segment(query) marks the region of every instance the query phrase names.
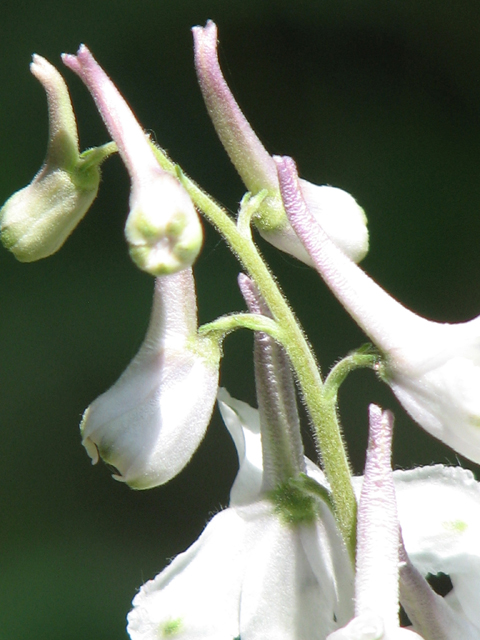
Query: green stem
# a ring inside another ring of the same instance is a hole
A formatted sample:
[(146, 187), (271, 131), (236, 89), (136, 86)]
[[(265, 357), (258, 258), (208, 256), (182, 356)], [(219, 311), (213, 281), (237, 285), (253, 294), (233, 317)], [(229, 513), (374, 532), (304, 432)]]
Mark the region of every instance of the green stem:
[(346, 545), (353, 559), (355, 551), (356, 502), (352, 486), (349, 464), (336, 416), (336, 407), (325, 397), (323, 383), (318, 365), (298, 322), (250, 237), (243, 234), (229, 215), (192, 181), (159, 149), (155, 148), (156, 156), (161, 167), (179, 178), (195, 204), (222, 235), (243, 266), (254, 281), (272, 314), (281, 331), (283, 345), (289, 357), (315, 430), (318, 446), (322, 459), (324, 470), (331, 488), (337, 522)]
[(372, 349), (371, 344), (357, 351), (351, 353), (336, 364), (331, 370), (324, 384), (324, 390), (327, 398), (331, 398), (335, 400), (337, 396), (339, 388), (349, 374), (353, 371), (360, 368), (369, 368), (376, 369), (379, 363), (380, 355)]
[(249, 193), (245, 194), (241, 202), (236, 224), (240, 234), (247, 238), (251, 238), (251, 223), (253, 215), (257, 212), (268, 194), (267, 190), (264, 189), (253, 196)]
[(219, 317), (211, 323), (200, 326), (198, 331), (200, 335), (217, 335), (221, 339), (229, 333), (239, 328), (245, 328), (254, 331), (260, 331), (266, 333), (279, 342), (283, 343), (283, 334), (277, 322), (265, 316), (258, 314), (242, 313), (238, 313)]

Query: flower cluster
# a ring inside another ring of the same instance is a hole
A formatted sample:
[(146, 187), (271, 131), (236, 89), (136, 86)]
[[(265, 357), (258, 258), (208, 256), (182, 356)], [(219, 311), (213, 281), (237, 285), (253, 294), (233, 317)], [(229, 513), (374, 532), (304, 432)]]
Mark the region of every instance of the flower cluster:
[[(58, 250), (94, 200), (100, 180), (99, 164), (117, 149), (131, 179), (130, 206), (125, 232), (132, 260), (155, 278), (151, 320), (142, 346), (119, 380), (86, 409), (80, 427), (83, 444), (94, 463), (101, 458), (114, 469), (114, 477), (137, 489), (147, 489), (168, 482), (186, 466), (203, 438), (216, 403), (237, 451), (239, 469), (231, 490), (229, 506), (211, 519), (199, 539), (138, 591), (127, 621), (131, 640), (409, 640), (475, 640), (480, 638), (480, 487), (469, 470), (441, 465), (392, 472), (391, 455), (394, 415), (372, 404), (369, 410), (369, 440), (363, 477), (352, 478), (339, 424), (338, 389), (348, 373), (359, 366), (375, 368), (419, 426), (474, 462), (480, 462), (480, 317), (459, 325), (440, 324), (417, 316), (386, 293), (357, 264), (368, 251), (367, 217), (352, 196), (331, 186), (318, 186), (299, 178), (292, 158), (269, 156), (231, 94), (217, 60), (217, 28), (212, 21), (193, 29), (195, 64), (201, 91), (216, 131), (247, 189), (235, 220), (200, 189), (148, 138), (119, 91), (83, 44), (76, 55), (63, 55), (64, 64), (79, 76), (91, 94), (113, 141), (80, 154), (73, 110), (63, 77), (45, 59), (35, 55), (31, 71), (44, 85), (49, 103), (50, 136), (45, 164), (29, 186), (14, 194), (0, 210), (1, 239), (19, 260), (35, 261)], [(252, 225), (269, 242), (315, 268), (376, 348), (357, 350), (339, 362), (324, 380), (308, 341), (254, 243)], [(199, 212), (219, 231), (242, 265), (238, 283), (247, 311), (223, 316), (199, 328), (192, 266), (200, 252), (203, 235)], [(230, 396), (218, 383), (224, 336), (239, 327), (254, 330), (254, 367), (258, 410)], [(315, 463), (305, 456), (296, 399), (299, 393), (306, 408), (320, 458)], [(444, 598), (436, 593), (427, 579), (438, 574), (448, 576), (452, 588)]]

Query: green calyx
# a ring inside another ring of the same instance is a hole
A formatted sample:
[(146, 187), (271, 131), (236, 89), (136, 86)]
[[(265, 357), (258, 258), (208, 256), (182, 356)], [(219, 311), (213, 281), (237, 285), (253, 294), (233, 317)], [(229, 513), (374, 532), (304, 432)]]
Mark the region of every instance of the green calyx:
[(0, 211), (0, 235), (2, 244), (21, 262), (32, 262), (50, 256), (59, 249), (89, 209), (96, 196), (100, 181), (100, 163), (117, 149), (110, 143), (101, 147), (90, 149), (79, 156), (73, 168), (54, 167), (47, 162), (29, 185), (12, 195), (5, 203)]
[(273, 504), (275, 512), (285, 524), (293, 525), (313, 523), (318, 516), (319, 510), (319, 501), (322, 501), (332, 509), (330, 496), (327, 490), (318, 483), (313, 478), (301, 473), (298, 477), (290, 479), (276, 488), (267, 495)]

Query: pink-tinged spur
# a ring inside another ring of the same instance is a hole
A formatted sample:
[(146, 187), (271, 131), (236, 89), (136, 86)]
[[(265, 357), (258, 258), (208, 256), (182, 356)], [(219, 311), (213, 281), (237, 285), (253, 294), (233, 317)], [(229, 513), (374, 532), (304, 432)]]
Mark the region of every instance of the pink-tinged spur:
[(427, 431), (472, 461), (480, 463), (480, 316), (466, 323), (443, 324), (427, 320), (410, 311), (393, 298), (341, 252), (337, 248), (311, 214), (301, 192), (294, 162), (289, 158), (276, 158), (284, 205), (292, 225), (328, 286), (384, 356), (384, 376), (400, 402), (412, 417)]
[(49, 118), (49, 138), (46, 158), (42, 167), (30, 184), (10, 197), (0, 211), (0, 233), (2, 242), (21, 262), (30, 262), (50, 256), (60, 248), (90, 207), (97, 194), (100, 181), (100, 164), (114, 150), (111, 145), (88, 150), (80, 155), (76, 122), (67, 87), (60, 73), (44, 58), (35, 54), (30, 67), (31, 72), (41, 83), (47, 94)]
[(157, 276), (176, 272), (193, 264), (201, 248), (203, 236), (200, 220), (193, 204), (188, 195), (177, 179), (160, 168), (148, 138), (125, 101), (113, 83), (96, 61), (85, 45), (79, 47), (77, 55), (63, 54), (63, 63), (80, 77), (91, 93), (109, 132), (117, 146), (131, 178), (130, 210), (125, 229), (126, 236), (132, 258), (141, 269)]
[[(255, 385), (260, 418), (262, 445), (264, 456), (265, 480), (272, 484), (265, 489), (271, 489), (292, 477), (306, 472), (304, 452), (297, 409), (295, 388), (288, 358), (283, 348), (265, 333), (255, 332), (254, 359)], [(252, 280), (244, 274), (239, 274), (238, 279), (239, 287), (250, 312), (268, 317), (272, 317), (267, 305)]]
[(327, 640), (423, 640), (418, 634), (399, 626), (399, 528), (395, 491), (390, 461), (393, 426), (393, 416), (389, 411), (383, 412), (378, 406), (370, 405), (369, 412), (369, 441), (365, 469), (358, 510), (356, 571), (355, 584), (355, 616), (347, 625), (328, 636)]
[(145, 489), (165, 483), (180, 472), (190, 459), (205, 434), (216, 398), (220, 355), (217, 343), (197, 335), (196, 303), (193, 278), (190, 268), (178, 273), (157, 278), (150, 324), (144, 341), (138, 353), (115, 384), (92, 403), (85, 411), (81, 425), (82, 442), (95, 464), (99, 457), (117, 470), (115, 477), (136, 489)]
[[(255, 220), (261, 235), (269, 242), (278, 248), (313, 266), (312, 260), (291, 228), (282, 206), (275, 163), (254, 132), (236, 102), (223, 76), (218, 62), (217, 49), (217, 26), (209, 20), (205, 27), (196, 26), (192, 30), (194, 39), (195, 63), (200, 86), (208, 111), (220, 140), (248, 190), (254, 195), (265, 189), (268, 194)], [(328, 186), (320, 186), (301, 180), (301, 188), (312, 212), (338, 247), (358, 263), (368, 252), (368, 234), (365, 213), (352, 196), (340, 189)]]

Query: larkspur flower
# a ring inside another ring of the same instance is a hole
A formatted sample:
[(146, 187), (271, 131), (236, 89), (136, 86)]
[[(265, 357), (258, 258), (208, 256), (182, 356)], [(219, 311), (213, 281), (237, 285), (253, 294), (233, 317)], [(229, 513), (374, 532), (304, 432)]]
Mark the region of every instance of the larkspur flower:
[[(236, 446), (240, 468), (232, 488), (229, 508), (214, 516), (197, 542), (139, 591), (127, 625), (132, 640), (156, 640), (163, 638), (214, 640), (229, 637), (308, 640), (330, 636), (329, 640), (398, 640), (405, 638), (432, 640), (477, 640), (480, 629), (477, 586), (480, 558), (480, 486), (468, 471), (440, 466), (392, 472), (387, 466), (392, 415), (371, 406), (372, 434), (364, 477), (354, 479), (360, 503), (356, 577), (355, 612), (353, 608), (352, 569), (329, 508), (319, 500), (315, 505), (317, 516), (312, 524), (302, 520), (306, 511), (292, 509), (294, 499), (278, 502), (279, 492), (264, 491), (272, 482), (265, 479), (259, 412), (220, 390), (219, 407)], [(445, 599), (435, 594), (423, 576), (447, 572), (455, 588)], [(412, 585), (412, 572), (405, 572), (405, 560), (399, 563), (398, 546), (400, 521), (409, 560), (429, 591), (425, 594), (417, 584)], [(414, 621), (414, 630), (398, 627), (398, 597)], [(310, 477), (326, 488), (325, 477), (311, 461), (304, 460)]]
[[(328, 640), (370, 640), (384, 637), (373, 633), (374, 629), (385, 629), (382, 617), (389, 608), (382, 604), (382, 587), (385, 583), (381, 573), (398, 574), (399, 584), (396, 593), (412, 624), (412, 629), (425, 640), (476, 640), (480, 637), (479, 594), (478, 581), (480, 562), (480, 484), (476, 482), (471, 472), (460, 468), (435, 465), (405, 471), (397, 470), (382, 479), (378, 473), (369, 479), (376, 481), (373, 490), (373, 517), (367, 518), (359, 514), (359, 538), (367, 542), (371, 552), (366, 556), (366, 563), (377, 567), (378, 579), (362, 580), (361, 588), (366, 598), (356, 603), (356, 613), (361, 607), (371, 612), (360, 616), (358, 622), (351, 621), (347, 635), (333, 635)], [(400, 530), (396, 537), (399, 541), (398, 566), (389, 568), (381, 551), (389, 537), (381, 535), (384, 529), (391, 530), (397, 518), (388, 510), (394, 499)], [(438, 595), (431, 587), (426, 578), (439, 575), (449, 576), (453, 589), (444, 597)], [(369, 482), (367, 461), (364, 477), (353, 478), (361, 512), (363, 495), (371, 492), (372, 488), (364, 485)], [(365, 636), (353, 633), (363, 629), (373, 634)], [(357, 584), (361, 566), (357, 563)], [(364, 521), (363, 532), (360, 531), (362, 516)], [(359, 540), (358, 554), (363, 556)], [(370, 574), (363, 572), (365, 579)]]
[(407, 309), (388, 294), (355, 264), (339, 251), (309, 211), (300, 189), (294, 163), (290, 158), (277, 158), (279, 175), (284, 204), (293, 227), (314, 261), (316, 267), (331, 290), (382, 353), (384, 357), (383, 374), (395, 394), (408, 413), (428, 432), (471, 460), (480, 463), (480, 317), (460, 324), (443, 324), (427, 320)]
[(64, 64), (78, 75), (90, 91), (125, 164), (131, 178), (130, 211), (126, 224), (125, 232), (132, 258), (141, 269), (157, 276), (176, 272), (192, 265), (200, 250), (203, 239), (202, 227), (193, 203), (179, 181), (160, 167), (147, 137), (127, 104), (113, 83), (96, 61), (86, 46), (82, 45), (75, 56), (66, 53), (62, 56)]
[[(273, 245), (312, 266), (313, 262), (291, 227), (282, 206), (275, 163), (263, 146), (238, 106), (222, 74), (217, 58), (217, 26), (209, 20), (204, 28), (198, 26), (193, 28), (195, 51), (195, 61), (199, 83), (210, 116), (221, 141), (248, 190), (254, 194), (266, 189), (268, 196), (255, 220), (262, 236)], [(319, 186), (301, 179), (301, 188), (312, 212), (332, 239), (349, 257), (358, 262), (368, 253), (368, 235), (365, 213), (352, 196), (341, 189), (329, 186)]]
[(99, 456), (118, 471), (114, 477), (137, 489), (144, 489), (165, 483), (181, 471), (188, 462), (205, 434), (215, 402), (218, 384), (219, 352), (217, 343), (197, 335), (196, 303), (193, 278), (190, 268), (178, 273), (157, 278), (151, 320), (145, 339), (138, 353), (114, 386), (99, 397), (85, 411), (81, 425), (82, 441), (94, 464)]
[[(292, 378), (282, 348), (268, 335), (256, 332), (254, 352), (258, 411), (220, 391), (218, 397), (220, 411), (236, 447), (239, 461), (239, 470), (230, 494), (230, 506), (213, 518), (198, 541), (153, 580), (144, 585), (134, 601), (134, 608), (129, 617), (128, 629), (132, 640), (156, 640), (170, 635), (179, 639), (218, 640), (225, 638), (296, 640), (324, 640), (327, 633), (350, 616), (353, 575), (350, 559), (341, 539), (325, 491), (317, 481), (325, 480), (318, 468), (304, 458)], [(239, 278), (240, 288), (251, 312), (268, 314), (268, 309), (252, 281), (242, 274)], [(320, 495), (304, 490), (307, 482), (320, 489)]]
[[(145, 584), (133, 601), (134, 607), (128, 617), (128, 631), (132, 640), (157, 640), (170, 637), (180, 640), (220, 640), (239, 637), (249, 640), (272, 638), (279, 640), (324, 640), (327, 634), (351, 617), (353, 573), (349, 558), (338, 533), (330, 508), (320, 500), (310, 503), (313, 508), (308, 518), (305, 513), (296, 521), (288, 507), (288, 501), (275, 503), (262, 488), (264, 481), (259, 413), (241, 401), (232, 399), (223, 389), (219, 394), (219, 408), (236, 446), (239, 459), (239, 471), (232, 489), (230, 506), (213, 517), (200, 537), (188, 550), (175, 558), (171, 564), (154, 579)], [(319, 479), (322, 473), (309, 462), (309, 472)]]

